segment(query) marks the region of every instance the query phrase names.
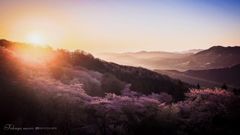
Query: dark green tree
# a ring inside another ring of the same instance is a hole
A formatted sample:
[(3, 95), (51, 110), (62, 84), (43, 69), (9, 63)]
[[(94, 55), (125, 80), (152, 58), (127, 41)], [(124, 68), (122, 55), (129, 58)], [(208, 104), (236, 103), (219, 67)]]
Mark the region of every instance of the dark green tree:
[(225, 82), (221, 87), (223, 89), (227, 90), (227, 86)]
[(237, 94), (237, 89), (235, 88), (234, 87), (233, 92), (236, 96)]
[(197, 89), (200, 89), (201, 88), (198, 82), (197, 87)]
[(102, 81), (101, 82), (101, 86), (104, 92), (116, 93), (114, 94), (119, 95), (121, 94), (121, 90), (125, 89), (124, 88), (124, 87), (123, 83), (114, 76), (109, 74), (105, 74), (103, 77)]

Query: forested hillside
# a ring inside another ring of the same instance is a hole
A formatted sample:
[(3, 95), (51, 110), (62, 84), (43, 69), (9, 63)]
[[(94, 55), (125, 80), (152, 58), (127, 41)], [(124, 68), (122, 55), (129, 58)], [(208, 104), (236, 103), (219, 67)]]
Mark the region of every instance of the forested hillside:
[[(187, 89), (190, 85), (163, 75), (142, 68), (123, 66), (103, 61), (94, 57), (90, 54), (79, 50), (72, 52), (65, 50), (54, 50), (50, 47), (44, 47), (34, 46), (22, 43), (11, 42), (4, 40), (0, 40), (0, 57), (0, 125), (2, 128), (0, 134), (14, 134), (25, 135), (30, 134), (57, 135), (62, 134), (66, 135), (83, 134), (108, 135), (112, 134), (119, 135), (123, 134), (132, 135), (156, 135), (161, 134), (166, 135), (173, 134), (238, 134), (239, 130), (236, 124), (240, 119), (239, 103), (240, 99), (238, 95), (223, 89), (218, 89), (214, 90), (208, 89)], [(24, 131), (23, 128), (30, 128)]]
[[(183, 92), (186, 92), (190, 87), (194, 87), (179, 80), (173, 79), (165, 75), (162, 75), (158, 73), (139, 67), (122, 66), (114, 63), (110, 63), (93, 57), (90, 53), (85, 52), (81, 50), (76, 50), (73, 52), (66, 50), (62, 50), (62, 49), (54, 51), (49, 47), (44, 48), (36, 47), (22, 43), (18, 43), (10, 42), (5, 40), (1, 40), (0, 43), (1, 46), (13, 51), (17, 54), (22, 55), (27, 55), (30, 57), (34, 57), (37, 59), (42, 59), (46, 62), (46, 66), (48, 66), (52, 73), (54, 78), (59, 80), (60, 78), (67, 77), (72, 78), (65, 72), (66, 68), (70, 69), (79, 66), (84, 68), (102, 73), (107, 78), (111, 76), (123, 82), (130, 83), (131, 85), (131, 90), (146, 94), (165, 92), (172, 95), (176, 101), (183, 100), (184, 96)], [(102, 92), (99, 96), (104, 94), (104, 90)], [(93, 95), (96, 92), (92, 92)]]

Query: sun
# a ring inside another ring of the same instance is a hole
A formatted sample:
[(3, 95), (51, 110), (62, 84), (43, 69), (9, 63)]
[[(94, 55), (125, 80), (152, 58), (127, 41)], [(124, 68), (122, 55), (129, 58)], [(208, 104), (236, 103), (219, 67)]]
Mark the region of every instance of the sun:
[(42, 46), (44, 43), (45, 45), (45, 34), (44, 36), (43, 32), (36, 30), (29, 32), (26, 36), (26, 37), (25, 41), (29, 43), (32, 43), (33, 45)]
[(39, 44), (41, 43), (41, 37), (38, 35), (32, 35), (30, 38), (30, 42), (32, 43)]

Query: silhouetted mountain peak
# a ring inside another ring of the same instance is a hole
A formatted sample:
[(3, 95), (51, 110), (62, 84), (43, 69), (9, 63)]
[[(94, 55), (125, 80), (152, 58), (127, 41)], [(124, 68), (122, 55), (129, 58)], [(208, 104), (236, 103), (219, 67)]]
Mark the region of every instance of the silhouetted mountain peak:
[(226, 46), (228, 47), (220, 46), (214, 46), (206, 50), (223, 50), (221, 49), (229, 50), (240, 49), (240, 46)]
[(236, 64), (236, 65), (231, 66), (228, 68), (235, 69), (240, 69), (240, 64)]
[(222, 54), (237, 54), (235, 55), (239, 54), (240, 50), (240, 47), (238, 46), (231, 47), (231, 46), (226, 47), (220, 46), (214, 46), (206, 50), (200, 52), (194, 55), (200, 55), (204, 54), (202, 55), (211, 54), (219, 54), (217, 55)]
[(219, 45), (218, 46), (214, 46), (209, 48), (208, 50), (217, 50), (227, 48)]

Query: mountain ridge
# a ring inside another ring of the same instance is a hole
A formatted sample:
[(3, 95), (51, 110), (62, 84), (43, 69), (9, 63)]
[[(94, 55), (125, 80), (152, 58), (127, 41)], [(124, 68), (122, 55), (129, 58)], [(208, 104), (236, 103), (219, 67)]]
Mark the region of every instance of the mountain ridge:
[(209, 88), (222, 87), (220, 86), (224, 83), (226, 83), (229, 88), (230, 86), (230, 90), (232, 90), (234, 88), (239, 88), (240, 86), (240, 82), (239, 78), (240, 74), (240, 64), (239, 64), (225, 68), (214, 69), (202, 70), (189, 70), (182, 72), (180, 72), (176, 70), (153, 70), (159, 73), (167, 75), (176, 79), (179, 79), (185, 82), (192, 83), (190, 84), (195, 84), (199, 83), (200, 85), (201, 86)]
[[(232, 47), (214, 46), (208, 49), (204, 50), (197, 50), (201, 52), (191, 53), (185, 53), (183, 54), (179, 53), (167, 52), (163, 52), (157, 51), (153, 53), (155, 55), (151, 55), (150, 56), (151, 52), (147, 52), (127, 53), (127, 54), (132, 56), (135, 58), (133, 59), (129, 58), (129, 60), (125, 60), (124, 63), (120, 56), (124, 55), (122, 54), (115, 54), (113, 55), (109, 54), (103, 55), (98, 57), (102, 58), (107, 61), (115, 62), (121, 64), (125, 64), (130, 65), (132, 64), (130, 63), (135, 61), (134, 66), (139, 66), (144, 67), (150, 69), (175, 70), (175, 69), (180, 71), (193, 70), (201, 70), (208, 69), (221, 68), (228, 67), (233, 65), (240, 64), (240, 47), (236, 46)], [(135, 60), (136, 58), (140, 60), (136, 61)], [(141, 54), (143, 53), (144, 55)]]

